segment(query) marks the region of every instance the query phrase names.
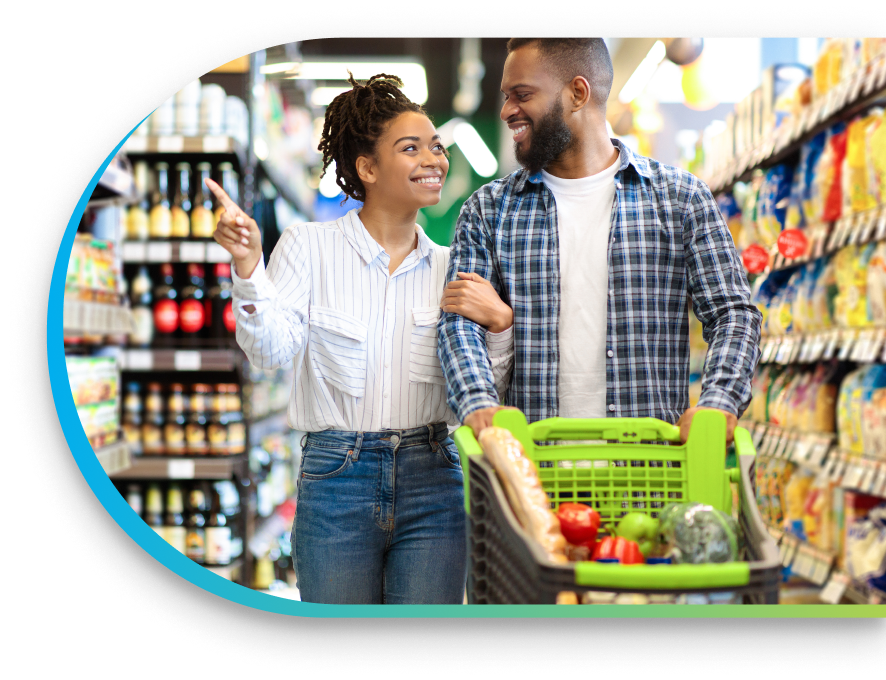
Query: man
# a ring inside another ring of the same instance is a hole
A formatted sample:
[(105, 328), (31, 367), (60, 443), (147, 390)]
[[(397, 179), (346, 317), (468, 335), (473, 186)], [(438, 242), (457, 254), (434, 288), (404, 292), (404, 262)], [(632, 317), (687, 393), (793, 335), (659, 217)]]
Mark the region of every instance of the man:
[[(449, 284), (443, 298), (438, 350), (448, 385), (449, 403), (461, 421), (479, 432), (501, 406), (495, 389), (481, 326), (457, 314), (465, 287), (491, 285), (513, 309), (514, 367), (505, 403), (520, 408), (531, 422), (550, 417), (653, 417), (679, 424), (684, 442), (695, 411), (705, 407), (725, 412), (730, 441), (737, 419), (750, 402), (752, 374), (759, 357), (760, 313), (750, 302), (750, 291), (728, 229), (707, 186), (691, 174), (635, 154), (607, 134), (604, 110), (612, 82), (612, 63), (602, 39), (510, 39), (501, 88), (505, 99), (500, 115), (514, 134), (515, 154), (523, 168), (474, 192), (461, 211), (451, 252)], [(709, 345), (700, 399), (697, 408), (688, 409), (688, 302), (690, 298)]]

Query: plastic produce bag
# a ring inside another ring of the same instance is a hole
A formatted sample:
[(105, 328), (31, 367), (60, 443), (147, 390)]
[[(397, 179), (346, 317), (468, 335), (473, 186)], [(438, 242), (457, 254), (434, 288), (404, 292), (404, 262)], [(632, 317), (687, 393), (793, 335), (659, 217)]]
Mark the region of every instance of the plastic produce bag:
[(732, 517), (708, 505), (696, 503), (672, 504), (664, 508), (659, 518), (661, 539), (666, 548), (666, 555), (676, 563), (695, 564), (732, 562), (738, 559), (739, 547), (739, 536), (737, 523)]

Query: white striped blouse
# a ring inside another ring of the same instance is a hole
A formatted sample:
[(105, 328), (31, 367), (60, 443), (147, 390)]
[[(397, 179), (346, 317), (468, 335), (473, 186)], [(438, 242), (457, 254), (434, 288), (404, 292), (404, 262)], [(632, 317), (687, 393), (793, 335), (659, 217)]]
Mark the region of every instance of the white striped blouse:
[[(254, 366), (272, 370), (293, 361), (295, 377), (288, 410), (289, 426), (302, 431), (371, 431), (411, 428), (442, 421), (453, 427), (459, 424), (446, 402), (446, 383), (437, 355), (437, 327), (450, 250), (431, 241), (417, 224), (418, 246), (391, 275), (388, 269), (390, 257), (363, 227), (356, 208), (335, 222), (292, 225), (284, 231), (265, 269), (262, 260), (249, 279), (241, 279), (232, 268), (236, 340)], [(513, 361), (513, 335), (510, 329), (497, 334), (487, 333), (487, 345), (497, 388), (504, 393)], [(252, 313), (243, 310), (248, 304), (256, 307)]]

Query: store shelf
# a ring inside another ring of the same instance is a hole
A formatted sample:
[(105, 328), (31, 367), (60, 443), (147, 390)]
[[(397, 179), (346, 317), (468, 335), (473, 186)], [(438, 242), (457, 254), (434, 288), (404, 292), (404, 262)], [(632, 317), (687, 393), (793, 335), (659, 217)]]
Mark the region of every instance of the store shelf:
[(287, 418), (288, 411), (284, 410), (249, 422), (249, 435), (250, 445), (254, 446), (259, 444), (262, 438), (274, 433), (283, 432), (290, 430)]
[(223, 566), (208, 566), (204, 565), (204, 568), (228, 580), (233, 580), (232, 576), (236, 571), (242, 569), (245, 559), (242, 556), (227, 565)]
[(235, 159), (241, 168), (246, 166), (246, 157), (244, 147), (232, 137), (224, 135), (190, 136), (170, 135), (158, 136), (132, 135), (123, 146), (123, 152), (130, 156), (155, 155), (190, 155), (209, 154), (230, 156)]
[(121, 351), (120, 360), (121, 370), (146, 372), (153, 371), (214, 371), (229, 372), (235, 370), (238, 358), (238, 352), (232, 349), (149, 349), (145, 350), (133, 349)]
[(120, 441), (113, 444), (97, 449), (95, 453), (104, 471), (110, 476), (123, 473), (132, 466), (133, 457), (128, 444), (124, 441)]
[(768, 336), (761, 339), (761, 364), (773, 363), (783, 365), (796, 364), (808, 364), (835, 358), (840, 360), (867, 363), (879, 361), (886, 362), (886, 328), (877, 328), (859, 329), (832, 329), (781, 336)]
[(886, 99), (886, 58), (865, 66), (837, 86), (825, 96), (809, 104), (796, 120), (790, 120), (774, 130), (756, 147), (733, 159), (711, 177), (708, 183), (714, 194), (731, 189), (736, 182), (748, 182), (755, 170), (767, 168), (782, 162), (797, 153), (802, 145), (835, 124), (849, 119), (872, 106), (883, 103)]
[(127, 334), (133, 332), (134, 326), (130, 309), (118, 305), (65, 299), (63, 306), (63, 328), (65, 333), (72, 334), (106, 335), (113, 334)]
[(232, 259), (231, 254), (215, 241), (188, 240), (186, 241), (124, 241), (121, 248), (121, 257), (124, 263), (229, 263)]
[(242, 476), (246, 463), (245, 453), (236, 456), (214, 457), (209, 456), (193, 457), (139, 456), (133, 457), (129, 468), (110, 475), (113, 479), (134, 479), (157, 480), (184, 479), (213, 480), (227, 480), (236, 475)]

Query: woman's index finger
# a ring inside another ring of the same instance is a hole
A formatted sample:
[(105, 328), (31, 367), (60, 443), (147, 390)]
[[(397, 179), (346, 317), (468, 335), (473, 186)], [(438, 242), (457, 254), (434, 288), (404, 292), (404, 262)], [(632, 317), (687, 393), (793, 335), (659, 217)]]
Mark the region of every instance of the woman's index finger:
[(217, 197), (227, 212), (234, 216), (240, 213), (240, 209), (232, 200), (224, 190), (216, 182), (211, 179), (207, 178), (205, 182), (210, 191)]

